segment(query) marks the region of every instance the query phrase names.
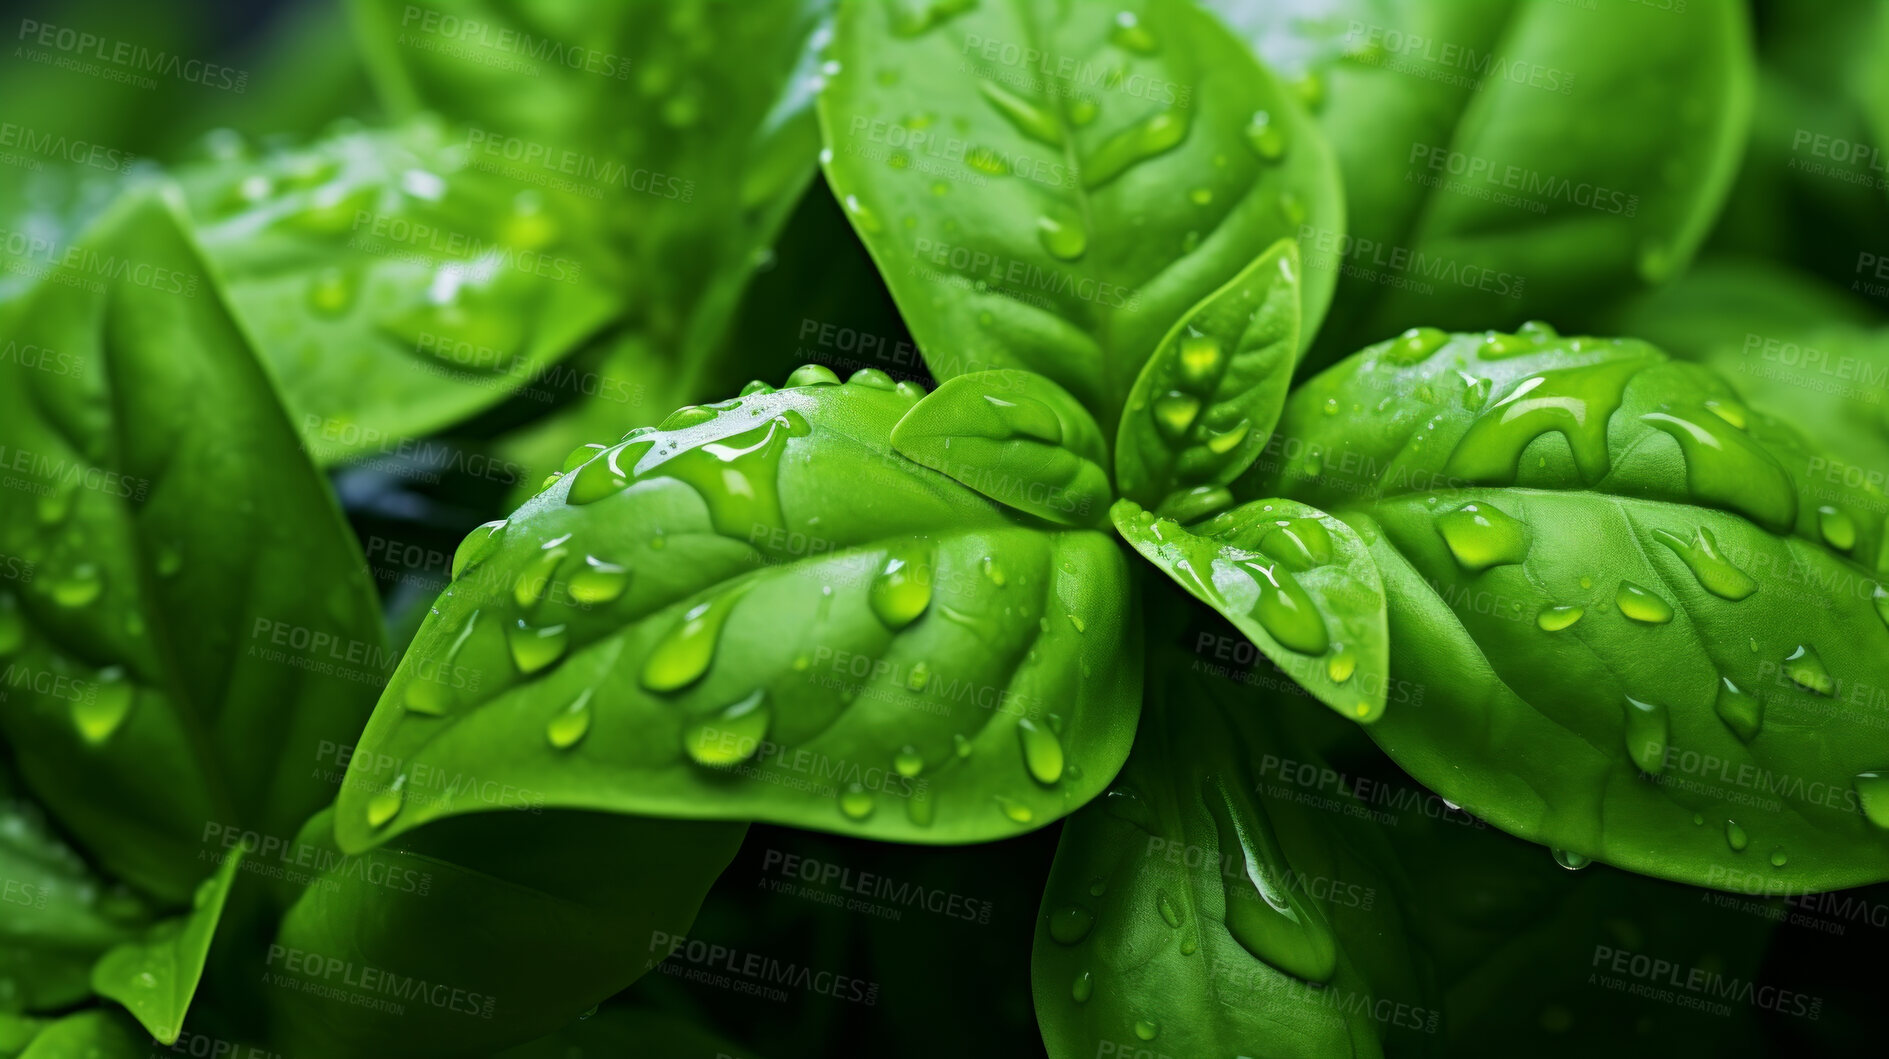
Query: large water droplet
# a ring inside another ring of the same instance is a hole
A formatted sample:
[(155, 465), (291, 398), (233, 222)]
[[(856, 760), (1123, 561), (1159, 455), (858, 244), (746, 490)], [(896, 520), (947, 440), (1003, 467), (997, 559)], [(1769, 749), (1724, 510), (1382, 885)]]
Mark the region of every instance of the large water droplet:
[(871, 815), (876, 807), (876, 800), (872, 792), (856, 781), (847, 785), (840, 794), (838, 804), (840, 811), (848, 818), (855, 821), (862, 821)]
[(1853, 784), (1863, 814), (1876, 827), (1889, 830), (1889, 769), (1860, 772), (1854, 778)]
[(1167, 891), (1163, 889), (1158, 891), (1156, 901), (1157, 910), (1164, 922), (1173, 928), (1179, 928), (1183, 921), (1180, 910)]
[(739, 589), (716, 596), (687, 610), (672, 628), (654, 645), (643, 666), (640, 679), (646, 689), (657, 692), (673, 692), (692, 684), (706, 672), (712, 660), (721, 630), (743, 592)]
[(559, 749), (568, 749), (582, 740), (590, 729), (592, 689), (586, 689), (569, 704), (557, 713), (547, 722), (545, 731), (547, 740), (552, 747)]
[(1552, 852), (1555, 861), (1561, 866), (1569, 870), (1579, 870), (1591, 864), (1591, 858), (1569, 850), (1554, 848)]
[(978, 86), (981, 93), (994, 109), (1022, 134), (1048, 146), (1059, 147), (1064, 143), (1062, 127), (1056, 116), (1048, 110), (1020, 97), (991, 81), (981, 81)]
[(1623, 580), (1618, 586), (1615, 602), (1622, 614), (1631, 620), (1645, 624), (1662, 624), (1670, 622), (1674, 616), (1673, 608), (1665, 599), (1639, 585)]
[(1017, 725), (1019, 740), (1026, 768), (1034, 780), (1046, 786), (1056, 784), (1062, 777), (1065, 763), (1063, 747), (1058, 737), (1051, 729), (1028, 718), (1021, 718)]
[(98, 672), (96, 681), (87, 687), (73, 706), (73, 719), (84, 741), (95, 746), (104, 743), (119, 729), (130, 712), (135, 698), (135, 687), (126, 677), (123, 668), (114, 666)]
[(1131, 11), (1121, 11), (1116, 15), (1110, 30), (1109, 39), (1114, 45), (1139, 55), (1154, 55), (1158, 49), (1158, 41), (1152, 32), (1141, 23), (1137, 15)]
[(1719, 597), (1734, 601), (1744, 600), (1757, 590), (1757, 583), (1723, 556), (1711, 531), (1700, 526), (1691, 542), (1664, 530), (1656, 530), (1654, 537), (1682, 559), (1703, 587)]
[(1494, 566), (1521, 563), (1527, 555), (1527, 532), (1523, 523), (1487, 503), (1468, 503), (1435, 519), (1437, 528), (1459, 565), (1471, 572), (1479, 572)]
[(1049, 931), (1053, 940), (1065, 945), (1075, 945), (1088, 935), (1094, 924), (1094, 914), (1086, 908), (1074, 905), (1067, 905), (1054, 910), (1050, 915)]
[(1728, 819), (1725, 824), (1725, 835), (1728, 846), (1735, 852), (1742, 852), (1748, 847), (1749, 841), (1747, 833), (1736, 821)]
[(1185, 111), (1163, 111), (1117, 133), (1098, 146), (1089, 157), (1084, 172), (1084, 185), (1092, 190), (1106, 185), (1137, 164), (1174, 148), (1185, 139), (1188, 131), (1188, 119)]
[(1743, 742), (1750, 742), (1762, 728), (1763, 706), (1762, 700), (1738, 687), (1729, 677), (1721, 677), (1715, 700), (1715, 712), (1722, 722)]
[(1818, 508), (1819, 526), (1822, 537), (1829, 546), (1839, 551), (1848, 552), (1855, 547), (1857, 539), (1857, 526), (1847, 513), (1833, 506), (1826, 505)]
[(1256, 111), (1244, 130), (1247, 143), (1262, 160), (1269, 162), (1277, 162), (1284, 156), (1287, 146), (1287, 140), (1281, 123), (1275, 120), (1268, 111)]
[(462, 541), (456, 550), (451, 567), (451, 578), (456, 580), (464, 570), (476, 564), (488, 555), (499, 543), (507, 520), (488, 521), (473, 529)]
[(1086, 969), (1079, 972), (1072, 983), (1071, 991), (1072, 999), (1079, 1004), (1086, 1003), (1093, 994), (1094, 986), (1094, 980), (1093, 973)]
[(554, 544), (543, 548), (526, 562), (513, 582), (513, 596), (516, 603), (522, 610), (531, 611), (546, 597), (555, 581), (556, 567), (570, 554), (566, 548)]
[(1540, 629), (1550, 632), (1558, 632), (1569, 628), (1584, 616), (1584, 608), (1577, 605), (1552, 605), (1542, 610), (1537, 616), (1537, 624)]
[(1277, 875), (1286, 863), (1268, 822), (1252, 812), (1215, 777), (1203, 783), (1203, 798), (1216, 824), (1221, 859), (1229, 866), (1220, 872), (1225, 897), (1224, 921), (1229, 932), (1250, 954), (1283, 971), (1310, 982), (1328, 982), (1337, 967), (1336, 941), (1319, 907)]
[(1310, 596), (1293, 576), (1279, 564), (1265, 565), (1249, 560), (1242, 560), (1235, 563), (1252, 577), (1260, 592), (1251, 612), (1268, 634), (1288, 649), (1310, 655), (1322, 655), (1330, 645), (1328, 627)]
[(1046, 214), (1038, 218), (1037, 225), (1039, 239), (1045, 250), (1058, 259), (1065, 261), (1076, 261), (1087, 251), (1087, 235), (1081, 222), (1073, 219), (1062, 219)]
[(1625, 745), (1629, 757), (1640, 771), (1648, 775), (1659, 775), (1663, 769), (1670, 738), (1669, 714), (1664, 705), (1645, 702), (1626, 696), (1625, 701)]
[(630, 571), (623, 566), (603, 561), (594, 556), (586, 556), (584, 563), (569, 579), (568, 592), (574, 601), (583, 605), (598, 605), (610, 603), (621, 597), (627, 586)]
[(1808, 644), (1798, 646), (1794, 652), (1784, 660), (1783, 669), (1786, 676), (1803, 689), (1823, 696), (1832, 696), (1836, 688), (1836, 681), (1826, 667), (1817, 651)]
[(94, 563), (81, 562), (54, 583), (51, 590), (52, 600), (63, 607), (75, 608), (89, 605), (100, 596), (103, 586), (102, 574)]
[(931, 599), (930, 550), (921, 545), (906, 543), (890, 547), (881, 568), (868, 587), (868, 602), (875, 616), (889, 629), (896, 631), (904, 628), (925, 612)]
[(518, 619), (515, 624), (507, 629), (507, 641), (513, 661), (522, 674), (528, 675), (542, 670), (562, 657), (568, 646), (568, 636), (564, 625), (531, 627), (522, 619)]
[(771, 712), (764, 689), (758, 689), (746, 697), (692, 724), (685, 734), (685, 750), (694, 761), (708, 767), (725, 767), (734, 765), (753, 757), (761, 748), (771, 721)]
[(406, 777), (402, 775), (397, 777), (387, 789), (375, 793), (368, 801), (365, 812), (367, 823), (373, 828), (383, 827), (395, 817), (402, 807), (404, 800), (404, 786)]
[(1448, 334), (1436, 328), (1426, 327), (1409, 328), (1385, 347), (1384, 355), (1395, 364), (1406, 366), (1413, 365), (1426, 359), (1447, 343), (1449, 338)]

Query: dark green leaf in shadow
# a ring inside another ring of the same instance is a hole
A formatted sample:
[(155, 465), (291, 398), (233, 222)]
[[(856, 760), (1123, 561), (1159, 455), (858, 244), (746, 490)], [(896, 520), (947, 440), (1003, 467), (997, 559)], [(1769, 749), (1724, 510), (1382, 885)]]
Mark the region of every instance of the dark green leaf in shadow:
[(1043, 377), (1017, 370), (979, 372), (950, 379), (914, 405), (892, 429), (892, 447), (914, 462), (947, 475), (994, 500), (1061, 525), (1088, 526), (1099, 523), (1111, 500), (1104, 439), (1092, 416), (1066, 390)]
[(1746, 5), (1728, 0), (1689, 3), (1538, 3), (1520, 0), (1207, 0), (1256, 51), (1311, 98), (1344, 175), (1349, 229), (1316, 232), (1304, 239), (1307, 277), (1342, 276), (1331, 328), (1308, 363), (1318, 367), (1414, 324), (1461, 328), (1512, 326), (1532, 317), (1583, 320), (1598, 296), (1663, 281), (1680, 271), (1706, 236), (1732, 184), (1753, 105), (1753, 63)]
[(8, 338), (50, 353), (0, 364), (0, 443), (7, 451), (9, 500), (0, 506), (0, 551), (32, 563), (33, 579), (0, 590), (0, 650), (11, 700), (0, 714), (0, 733), (17, 748), (19, 776), (45, 806), (110, 872), (168, 901), (187, 902), (203, 872), (198, 860), (205, 821), (285, 834), (334, 793), (310, 765), (320, 742), (345, 742), (358, 729), (388, 668), (375, 600), (357, 547), (317, 472), (310, 466), (247, 342), (207, 279), (205, 262), (183, 232), (171, 197), (155, 188), (126, 198), (20, 302), (8, 308)]
[(108, 947), (128, 938), (150, 917), (142, 900), (103, 881), (50, 830), (37, 806), (10, 799), (0, 802), (0, 956), (0, 1011), (55, 1011), (73, 1006), (90, 995), (89, 972), (93, 963)]
[(1333, 710), (1360, 723), (1373, 723), (1386, 709), (1389, 667), (1385, 593), (1376, 564), (1357, 532), (1341, 520), (1289, 499), (1254, 501), (1192, 526), (1146, 511), (1132, 501), (1119, 501), (1111, 511), (1117, 531), (1141, 554), (1194, 596), (1226, 617), (1278, 667)]
[(1150, 698), (1130, 760), (1107, 794), (1069, 819), (1044, 896), (1032, 959), (1033, 990), (1044, 1038), (1054, 1059), (1113, 1054), (1308, 1056), (1422, 1052), (1439, 1021), (1438, 998), (1430, 995), (1409, 943), (1394, 859), (1369, 811), (1343, 791), (1303, 799), (1269, 794), (1282, 759), (1316, 770), (1318, 756), (1288, 736), (1274, 715), (1295, 705), (1265, 699), (1171, 657), (1150, 672)]
[(1300, 258), (1297, 243), (1283, 239), (1174, 326), (1141, 370), (1120, 421), (1115, 456), (1117, 487), (1126, 496), (1153, 507), (1177, 491), (1227, 485), (1240, 475), (1263, 450), (1285, 400), (1299, 346)]
[(176, 1043), (196, 989), (234, 877), (245, 855), (240, 848), (226, 856), (216, 874), (203, 880), (194, 896), (190, 913), (154, 924), (140, 939), (123, 942), (104, 954), (91, 972), (92, 987), (98, 994), (121, 1003), (162, 1045)]
[(287, 909), (271, 945), (251, 960), (280, 1023), (278, 1050), (295, 1055), (461, 1055), (505, 1048), (555, 1031), (625, 987), (668, 955), (668, 941), (686, 936), (704, 895), (740, 845), (744, 824), (672, 821), (591, 812), (489, 812), (440, 821), (359, 856), (343, 855), (333, 844), (333, 812), (324, 810), (296, 839), (315, 877)]

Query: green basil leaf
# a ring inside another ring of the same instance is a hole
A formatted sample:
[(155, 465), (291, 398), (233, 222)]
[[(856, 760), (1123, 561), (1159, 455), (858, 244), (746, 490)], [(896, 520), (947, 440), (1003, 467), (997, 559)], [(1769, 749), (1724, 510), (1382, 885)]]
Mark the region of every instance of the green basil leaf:
[[(1106, 6), (1031, 1), (1022, 3), (913, 6), (863, 2), (842, 7), (831, 55), (837, 66), (820, 98), (827, 177), (885, 278), (934, 375), (941, 379), (988, 368), (1023, 368), (1047, 376), (1074, 393), (1105, 424), (1115, 423), (1143, 364), (1174, 325), (1283, 237), (1342, 228), (1343, 206), (1331, 154), (1314, 126), (1263, 65), (1209, 15), (1181, 0), (1142, 0)], [(1311, 275), (1301, 289), (1303, 336), (1316, 332), (1336, 277), (1330, 270)]]
[(70, 1008), (90, 995), (89, 970), (100, 954), (129, 936), (150, 916), (142, 901), (124, 891), (111, 889), (48, 828), (40, 810), (29, 803), (10, 799), (0, 803), (0, 895), (6, 907), (0, 917), (0, 1011), (46, 1011)]
[(281, 1021), (279, 1047), (299, 1055), (483, 1054), (551, 1033), (625, 987), (667, 955), (667, 939), (685, 937), (704, 896), (740, 845), (746, 825), (647, 819), (614, 814), (560, 811), (487, 813), (440, 821), (358, 856), (342, 855), (333, 844), (333, 811), (323, 811), (296, 838), (319, 872), (282, 916), (272, 943), (251, 960)]
[(0, 1012), (0, 1056), (16, 1057), (23, 1051), (48, 1023), (44, 1020)]
[(1704, 262), (1676, 282), (1624, 303), (1608, 315), (1608, 326), (1613, 332), (1638, 336), (1679, 357), (1713, 367), (1753, 406), (1791, 423), (1826, 451), (1842, 453), (1851, 468), (1830, 470), (1834, 476), (1882, 477), (1889, 465), (1889, 326), (1844, 292), (1789, 269), (1753, 261)]
[[(361, 738), (336, 807), (340, 846), (359, 851), (434, 818), (521, 802), (693, 818), (751, 819), (893, 840), (937, 843), (978, 841), (1026, 832), (1071, 811), (1099, 791), (1126, 756), (1139, 696), (1138, 630), (1126, 557), (1102, 531), (1045, 527), (893, 452), (888, 436), (921, 392), (868, 372), (841, 386), (824, 367), (795, 372), (796, 387), (678, 411), (659, 429), (572, 453), (569, 472), (495, 529), (476, 531), (461, 548), (456, 580), (436, 603)], [(489, 778), (492, 789), (433, 789), (453, 775)]]
[(1262, 451), (1286, 399), (1299, 344), (1300, 257), (1296, 242), (1281, 240), (1173, 327), (1140, 372), (1120, 421), (1115, 460), (1117, 484), (1124, 495), (1152, 506), (1178, 490), (1230, 484)]
[(345, 132), (312, 144), (254, 156), (238, 142), (213, 141), (226, 156), (181, 173), (205, 249), (225, 284), (229, 301), (274, 376), (310, 452), (322, 463), (394, 451), (411, 439), (453, 424), (523, 389), (542, 401), (572, 387), (556, 366), (623, 311), (625, 277), (597, 236), (601, 207), (578, 193), (520, 183), (433, 121), (383, 131)]
[(218, 871), (199, 885), (188, 914), (154, 924), (141, 939), (123, 942), (106, 953), (92, 969), (91, 983), (99, 995), (121, 1002), (160, 1044), (176, 1043), (200, 978), (235, 875), (244, 858), (244, 849), (238, 848), (225, 857)]
[(357, 732), (387, 669), (377, 604), (359, 551), (323, 481), (308, 462), (243, 334), (205, 278), (207, 265), (181, 229), (173, 198), (155, 189), (122, 200), (29, 297), (9, 307), (8, 338), (54, 355), (0, 364), (0, 446), (19, 501), (0, 505), (0, 551), (31, 563), (32, 581), (0, 592), (0, 656), (11, 701), (0, 715), (0, 733), (17, 748), (19, 776), (43, 804), (110, 872), (168, 901), (187, 901), (204, 871), (197, 860), (205, 820), (284, 834), (332, 796), (334, 787), (307, 767), (310, 748)]
[[(818, 142), (812, 98), (831, 0), (683, 0), (636, 0), (603, 10), (582, 0), (444, 0), (422, 11), (401, 0), (356, 0), (360, 32), (376, 82), (397, 114), (439, 114), (463, 133), (472, 165), (503, 175), (521, 189), (562, 186), (599, 203), (598, 235), (629, 274), (629, 323), (668, 355), (660, 372), (628, 378), (658, 386), (676, 375), (674, 401), (652, 401), (644, 415), (702, 396), (691, 383), (705, 367), (750, 276), (815, 170)], [(605, 397), (594, 414), (619, 431), (624, 428), (622, 403)]]
[[(1381, 570), (1390, 607), (1391, 677), (1418, 701), (1388, 713), (1369, 734), (1418, 780), (1507, 831), (1581, 856), (1692, 884), (1759, 892), (1802, 893), (1889, 878), (1889, 814), (1879, 780), (1886, 753), (1869, 705), (1889, 682), (1889, 628), (1881, 580), (1884, 496), (1879, 484), (1826, 479), (1832, 461), (1790, 429), (1744, 406), (1723, 380), (1634, 340), (1561, 339), (1543, 331), (1519, 335), (1414, 335), (1370, 348), (1307, 384), (1289, 401), (1275, 461), (1245, 487), (1315, 502), (1357, 526)], [(1332, 426), (1331, 406), (1355, 410), (1347, 430)]]
[(147, 1059), (150, 1040), (137, 1029), (136, 1023), (123, 1013), (104, 1009), (87, 1009), (43, 1025), (19, 1055), (20, 1059)]
[(1019, 371), (986, 371), (952, 378), (915, 404), (891, 431), (892, 448), (916, 463), (949, 476), (996, 501), (1061, 525), (1086, 526), (1098, 523), (1112, 498), (1104, 464), (1108, 456), (1101, 431), (1089, 413), (1066, 390), (1041, 376)]
[[(1440, 1007), (1423, 986), (1406, 935), (1391, 855), (1376, 820), (1343, 791), (1302, 799), (1266, 796), (1264, 762), (1317, 760), (1286, 737), (1275, 716), (1288, 704), (1252, 701), (1232, 685), (1170, 660), (1149, 684), (1150, 699), (1131, 758), (1107, 794), (1072, 817), (1064, 829), (1044, 897), (1032, 958), (1033, 991), (1044, 1039), (1055, 1059), (1146, 1052), (1173, 1056), (1377, 1054), (1435, 1032)], [(1354, 813), (1320, 811), (1327, 805), (1352, 807)], [(1398, 1020), (1373, 1017), (1394, 1005)]]
[(1293, 500), (1254, 501), (1190, 527), (1124, 500), (1110, 511), (1117, 529), (1134, 548), (1199, 600), (1224, 615), (1276, 665), (1317, 698), (1347, 718), (1370, 724), (1385, 712), (1389, 673), (1385, 592), (1375, 562), (1357, 532), (1338, 519)]
[(1327, 363), (1367, 342), (1420, 323), (1459, 328), (1515, 324), (1532, 317), (1580, 317), (1601, 293), (1663, 280), (1680, 271), (1704, 239), (1732, 184), (1753, 104), (1752, 55), (1745, 6), (1737, 3), (1648, 4), (1600, 0), (1597, 6), (1506, 0), (1349, 0), (1315, 5), (1257, 0), (1207, 0), (1281, 75), (1298, 79), (1340, 161), (1350, 225), (1305, 238), (1307, 274), (1345, 276), (1317, 362)]

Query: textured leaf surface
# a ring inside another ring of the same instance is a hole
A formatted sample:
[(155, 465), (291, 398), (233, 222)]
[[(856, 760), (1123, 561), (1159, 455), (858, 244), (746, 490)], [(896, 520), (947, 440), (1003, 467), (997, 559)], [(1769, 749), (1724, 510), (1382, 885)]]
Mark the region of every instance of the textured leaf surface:
[[(1193, 4), (1164, 0), (1092, 5), (1032, 1), (973, 5), (852, 4), (842, 8), (831, 56), (838, 65), (820, 99), (827, 177), (879, 266), (934, 375), (942, 379), (977, 370), (1019, 366), (1047, 376), (1076, 394), (1104, 425), (1114, 424), (1143, 365), (1172, 326), (1281, 239), (1310, 228), (1342, 231), (1343, 207), (1329, 150), (1296, 103), (1239, 41)], [(1330, 271), (1311, 276), (1301, 292), (1305, 335), (1322, 319), (1335, 276)]]
[(1384, 712), (1388, 687), (1385, 594), (1375, 562), (1356, 531), (1338, 519), (1296, 501), (1254, 501), (1190, 527), (1141, 509), (1131, 501), (1121, 501), (1112, 511), (1117, 529), (1139, 552), (1199, 600), (1224, 615), (1285, 673), (1341, 715), (1368, 724)]
[(1717, 888), (1799, 893), (1889, 878), (1889, 834), (1879, 778), (1889, 746), (1879, 689), (1889, 685), (1889, 632), (1880, 603), (1884, 500), (1880, 487), (1824, 474), (1832, 462), (1790, 429), (1746, 407), (1721, 379), (1633, 340), (1560, 339), (1541, 329), (1517, 335), (1415, 334), (1366, 350), (1304, 386), (1290, 401), (1273, 460), (1244, 487), (1319, 503), (1357, 527), (1381, 569), (1390, 606), (1391, 677), (1421, 690), (1421, 706), (1389, 711), (1370, 735), (1425, 785), (1515, 834), (1633, 870)]
[(112, 873), (169, 901), (187, 901), (204, 870), (198, 860), (206, 821), (287, 834), (334, 793), (313, 767), (319, 743), (347, 741), (363, 721), (389, 664), (362, 559), (323, 482), (308, 462), (245, 338), (208, 282), (207, 264), (181, 230), (175, 204), (156, 190), (124, 199), (30, 297), (12, 307), (6, 333), (19, 343), (58, 352), (69, 371), (41, 370), (18, 358), (0, 368), (0, 446), (4, 446), (10, 497), (0, 508), (0, 551), (30, 563), (31, 579), (0, 591), (0, 654), (9, 696), (0, 729), (12, 745), (32, 748), (16, 760), (25, 785)]
[(1262, 451), (1286, 399), (1300, 340), (1299, 317), (1300, 256), (1296, 242), (1282, 240), (1173, 327), (1140, 372), (1120, 422), (1116, 453), (1117, 486), (1123, 494), (1153, 506), (1179, 490), (1225, 485), (1239, 476)]
[[(822, 368), (795, 373), (805, 385), (675, 413), (660, 431), (635, 431), (619, 444), (573, 452), (572, 470), (494, 531), (477, 531), (462, 550), (458, 578), (436, 604), (362, 738), (337, 805), (341, 847), (357, 851), (434, 818), (537, 799), (549, 806), (772, 822), (911, 842), (973, 842), (1022, 832), (1064, 815), (1096, 793), (1125, 759), (1139, 699), (1138, 632), (1127, 558), (1103, 532), (1044, 526), (893, 452), (888, 435), (920, 393), (868, 375), (840, 385)], [(480, 776), (504, 786), (492, 799), (450, 784), (450, 776)]]
[(986, 496), (1024, 512), (1061, 525), (1083, 526), (1098, 523), (1111, 498), (1105, 442), (1093, 418), (1067, 391), (1043, 377), (1019, 371), (989, 371), (952, 378), (916, 404), (895, 426), (890, 439), (896, 451), (917, 463), (950, 476)]

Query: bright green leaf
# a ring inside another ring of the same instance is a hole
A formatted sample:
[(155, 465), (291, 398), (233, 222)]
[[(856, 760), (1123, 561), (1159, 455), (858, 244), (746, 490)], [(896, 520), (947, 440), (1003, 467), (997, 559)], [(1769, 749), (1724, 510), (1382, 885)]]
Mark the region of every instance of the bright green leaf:
[(1388, 671), (1385, 592), (1375, 563), (1356, 531), (1338, 519), (1300, 503), (1286, 500), (1254, 501), (1189, 527), (1124, 499), (1111, 512), (1116, 527), (1129, 544), (1199, 600), (1224, 615), (1285, 673), (1339, 714), (1362, 723), (1374, 722), (1385, 710)]
[(87, 1009), (43, 1025), (19, 1055), (19, 1059), (146, 1059), (150, 1052), (150, 1041), (129, 1017), (120, 1012), (103, 1009)]
[(1115, 455), (1117, 486), (1124, 495), (1153, 506), (1176, 491), (1229, 484), (1253, 462), (1265, 445), (1286, 398), (1299, 345), (1300, 261), (1297, 243), (1283, 239), (1174, 326), (1141, 370), (1121, 418)]
[(890, 437), (896, 451), (917, 463), (947, 475), (1001, 503), (1061, 525), (1086, 526), (1099, 522), (1111, 499), (1103, 437), (1093, 418), (1067, 391), (1045, 378), (1021, 371), (987, 371), (958, 376), (919, 401), (896, 425)]
[(1104, 532), (1044, 526), (894, 452), (888, 436), (919, 394), (869, 377), (840, 386), (823, 367), (796, 371), (797, 387), (675, 412), (660, 431), (639, 430), (582, 460), (496, 531), (479, 531), (462, 548), (455, 583), (440, 597), (361, 738), (336, 808), (341, 847), (359, 851), (436, 818), (497, 807), (476, 791), (437, 788), (445, 776), (472, 775), (503, 782), (497, 801), (699, 818), (759, 820), (885, 839), (931, 843), (978, 841), (1018, 834), (1062, 817), (1099, 791), (1125, 758), (1139, 699), (1139, 633), (1127, 558)]
[[(1175, 324), (1283, 237), (1344, 228), (1338, 173), (1316, 127), (1266, 68), (1213, 18), (1183, 0), (1143, 0), (1107, 5), (1029, 1), (926, 8), (861, 2), (842, 7), (820, 105), (828, 180), (871, 251), (934, 375), (941, 379), (989, 368), (1023, 368), (1049, 377), (1077, 396), (1103, 424), (1114, 424), (1144, 363)], [(1336, 278), (1330, 270), (1310, 275), (1302, 289), (1303, 336), (1315, 333)]]
[(118, 1001), (163, 1045), (177, 1042), (219, 924), (234, 876), (244, 859), (244, 850), (239, 848), (228, 853), (215, 875), (202, 880), (187, 914), (154, 924), (141, 939), (123, 942), (106, 953), (91, 970), (92, 987), (102, 996)]
[(38, 808), (19, 800), (0, 801), (0, 884), (4, 884), (4, 906), (0, 908), (0, 1011), (51, 1011), (71, 1007), (90, 995), (89, 974), (92, 963), (109, 947), (129, 937), (150, 917), (144, 902), (120, 888), (111, 888), (50, 830)]
[[(1391, 709), (1369, 733), (1406, 770), (1447, 798), (1512, 833), (1591, 859), (1696, 885), (1748, 892), (1796, 894), (1889, 879), (1889, 818), (1878, 781), (1888, 750), (1873, 719), (1876, 689), (1889, 686), (1889, 608), (1884, 602), (1882, 487), (1839, 473), (1844, 463), (1743, 402), (1720, 378), (1635, 340), (1568, 339), (1538, 330), (1518, 335), (1415, 334), (1367, 349), (1303, 386), (1288, 403), (1275, 459), (1261, 463), (1240, 491), (1313, 502), (1357, 527), (1381, 571), (1390, 608), (1391, 680), (1413, 707)], [(1330, 417), (1327, 407), (1372, 409), (1362, 417)]]
[(20, 777), (47, 809), (112, 873), (166, 900), (187, 901), (200, 877), (205, 821), (285, 834), (335, 793), (314, 767), (318, 744), (347, 741), (361, 723), (390, 664), (361, 555), (322, 480), (308, 462), (244, 336), (207, 280), (210, 270), (183, 232), (171, 197), (154, 189), (124, 198), (27, 299), (8, 307), (8, 338), (58, 354), (52, 359), (0, 364), (0, 440), (23, 501), (0, 505), (0, 551), (34, 563), (33, 580), (0, 590), (0, 657), (10, 699), (0, 715), (0, 732), (17, 747)]

